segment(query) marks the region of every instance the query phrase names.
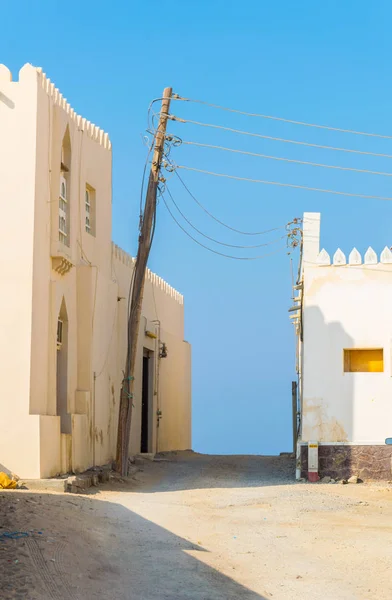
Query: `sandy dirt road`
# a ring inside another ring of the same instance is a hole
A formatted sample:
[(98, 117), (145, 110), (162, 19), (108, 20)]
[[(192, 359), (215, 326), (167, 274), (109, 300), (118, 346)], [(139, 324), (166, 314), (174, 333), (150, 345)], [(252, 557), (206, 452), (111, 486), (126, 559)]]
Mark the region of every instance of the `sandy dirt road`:
[(293, 481), (293, 463), (287, 458), (250, 457), (216, 457), (181, 452), (155, 462), (147, 462), (133, 480), (121, 484), (111, 483), (83, 496), (23, 491), (0, 492), (0, 532), (22, 530), (30, 533), (28, 538), (0, 541), (0, 597), (4, 600), (18, 599), (39, 600), (238, 600), (390, 600), (392, 596), (392, 485), (376, 485), (300, 484)]

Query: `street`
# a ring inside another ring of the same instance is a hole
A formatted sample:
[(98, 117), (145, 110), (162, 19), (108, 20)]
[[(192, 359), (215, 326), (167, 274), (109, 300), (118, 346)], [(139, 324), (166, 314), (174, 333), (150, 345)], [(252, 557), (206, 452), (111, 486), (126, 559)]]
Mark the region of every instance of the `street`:
[(1, 532), (24, 531), (30, 535), (19, 539), (2, 538), (0, 543), (1, 595), (2, 599), (57, 600), (107, 599), (126, 600), (276, 600), (382, 600), (392, 597), (392, 486), (388, 484), (363, 484), (353, 485), (296, 483), (293, 478), (294, 462), (286, 457), (213, 457), (187, 452), (158, 457), (155, 461), (144, 461), (135, 477), (122, 482), (114, 480), (82, 496), (21, 490), (0, 492)]

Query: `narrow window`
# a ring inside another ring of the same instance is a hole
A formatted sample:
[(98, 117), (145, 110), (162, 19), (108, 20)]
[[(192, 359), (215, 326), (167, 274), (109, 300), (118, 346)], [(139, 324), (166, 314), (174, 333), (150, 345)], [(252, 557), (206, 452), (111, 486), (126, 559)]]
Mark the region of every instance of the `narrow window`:
[(372, 348), (368, 349), (344, 349), (344, 372), (384, 372), (384, 364), (383, 349)]
[(59, 240), (64, 244), (68, 245), (68, 206), (67, 187), (67, 183), (66, 179), (62, 175), (60, 182), (59, 210)]
[(69, 130), (67, 126), (62, 143), (61, 153), (60, 176), (59, 203), (59, 212), (58, 229), (59, 241), (66, 246), (70, 246), (70, 203), (69, 199), (70, 183), (71, 153), (71, 148)]
[(60, 350), (62, 345), (63, 337), (63, 321), (60, 319), (58, 319), (57, 328), (57, 349)]
[(86, 184), (85, 197), (85, 231), (91, 235), (95, 236), (96, 228), (96, 193), (94, 189), (90, 186)]

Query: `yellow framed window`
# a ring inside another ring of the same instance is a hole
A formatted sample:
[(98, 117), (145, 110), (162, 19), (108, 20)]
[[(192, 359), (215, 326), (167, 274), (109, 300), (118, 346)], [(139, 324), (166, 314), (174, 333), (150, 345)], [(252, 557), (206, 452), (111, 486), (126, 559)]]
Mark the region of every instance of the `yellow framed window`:
[(384, 362), (383, 349), (377, 348), (369, 348), (367, 349), (344, 349), (344, 372), (384, 372)]

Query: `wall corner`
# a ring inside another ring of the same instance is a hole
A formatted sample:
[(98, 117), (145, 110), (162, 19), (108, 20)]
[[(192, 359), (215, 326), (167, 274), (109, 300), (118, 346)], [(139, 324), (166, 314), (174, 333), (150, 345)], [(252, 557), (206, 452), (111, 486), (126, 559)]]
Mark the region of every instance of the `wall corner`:
[(303, 266), (306, 267), (316, 264), (320, 249), (320, 223), (321, 217), (320, 213), (305, 212), (303, 218)]

